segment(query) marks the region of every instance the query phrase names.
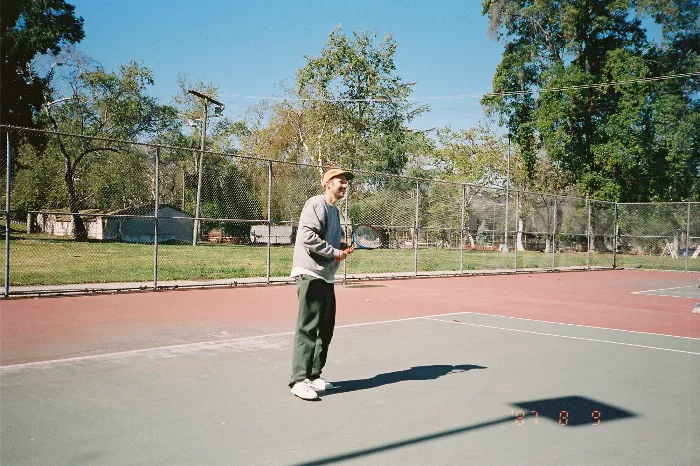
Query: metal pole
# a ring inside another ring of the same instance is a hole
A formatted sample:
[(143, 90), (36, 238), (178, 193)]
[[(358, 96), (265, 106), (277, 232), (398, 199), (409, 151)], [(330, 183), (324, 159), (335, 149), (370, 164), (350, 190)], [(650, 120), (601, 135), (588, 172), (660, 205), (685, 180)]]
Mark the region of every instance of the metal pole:
[(508, 230), (509, 208), (509, 195), (510, 173), (510, 134), (508, 134), (508, 146), (507, 169), (506, 196), (505, 203), (505, 212), (504, 241), (503, 252), (509, 252), (508, 241)]
[(591, 204), (589, 199), (585, 199), (588, 206), (588, 215), (587, 238), (587, 247), (586, 266), (589, 271), (590, 269), (590, 260), (591, 240), (592, 226), (591, 222), (592, 214)]
[(154, 253), (153, 288), (157, 290), (158, 284), (158, 228), (159, 206), (159, 191), (160, 187), (159, 182), (159, 168), (160, 148), (156, 147), (155, 164), (155, 194), (154, 227)]
[(183, 162), (182, 167), (182, 192), (181, 209), (184, 213), (185, 205), (185, 166)]
[(465, 211), (466, 189), (466, 185), (463, 184), (462, 187), (461, 213), (461, 219), (460, 242), (460, 272), (464, 271), (463, 270), (464, 246), (464, 240), (465, 218)]
[(515, 227), (515, 231), (516, 235), (514, 251), (514, 272), (517, 272), (517, 268), (518, 252), (519, 245), (518, 238), (520, 233), (519, 230), (519, 220), (520, 198), (520, 194), (518, 191), (516, 194), (516, 206)]
[(618, 204), (616, 201), (615, 206), (614, 216), (613, 233), (613, 237), (612, 241), (613, 249), (613, 269), (617, 268), (616, 267), (616, 262), (617, 242), (618, 220)]
[(416, 181), (416, 202), (415, 217), (414, 240), (414, 276), (418, 276), (418, 253), (419, 231), (419, 198), (420, 194), (419, 187), (419, 181)]
[(688, 202), (687, 216), (686, 233), (685, 259), (685, 272), (688, 272), (688, 257), (690, 254), (689, 248), (690, 246), (689, 242), (690, 230), (690, 222), (691, 204), (692, 203)]
[(198, 180), (196, 201), (195, 214), (195, 220), (193, 232), (193, 246), (197, 246), (197, 242), (200, 220), (199, 222), (200, 212), (201, 188), (202, 183), (203, 165), (207, 124), (207, 101), (203, 100), (203, 125), (201, 137), (201, 149), (198, 166)]
[[(221, 116), (224, 108), (224, 104), (207, 95), (191, 89), (190, 88), (187, 92), (203, 100), (203, 125), (201, 137), (201, 152), (200, 154), (197, 193), (196, 199), (195, 216), (193, 232), (193, 245), (197, 245), (197, 239), (199, 231), (200, 218), (201, 186), (202, 182), (203, 164), (207, 123), (207, 102), (210, 102), (215, 105), (214, 112), (214, 116)], [(184, 190), (184, 183), (183, 185), (183, 192)]]
[(273, 172), (272, 165), (272, 161), (268, 161), (268, 191), (267, 214), (268, 233), (267, 250), (267, 254), (266, 277), (267, 283), (270, 283), (271, 273), (271, 224), (272, 220), (271, 213), (272, 184), (272, 178)]
[[(351, 241), (348, 234), (349, 230), (348, 215), (348, 208), (350, 193), (351, 186), (351, 182), (348, 181), (346, 189), (345, 204), (344, 208), (345, 226), (345, 240), (348, 245), (350, 245)], [(343, 283), (347, 283), (347, 260), (343, 260)]]
[(553, 228), (552, 241), (552, 270), (556, 269), (555, 268), (556, 248), (556, 234), (557, 212), (557, 201), (555, 197), (554, 202)]
[(5, 259), (4, 282), (4, 296), (9, 297), (10, 275), (9, 276), (10, 269), (10, 201), (11, 179), (11, 140), (10, 131), (6, 130), (6, 184), (5, 227)]

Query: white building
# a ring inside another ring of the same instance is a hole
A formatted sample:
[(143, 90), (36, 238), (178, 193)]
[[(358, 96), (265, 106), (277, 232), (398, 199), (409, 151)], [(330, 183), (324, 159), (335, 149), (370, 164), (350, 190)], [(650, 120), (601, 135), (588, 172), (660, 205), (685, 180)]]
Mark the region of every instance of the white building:
[[(154, 243), (154, 219), (155, 211), (154, 206), (141, 206), (143, 207), (128, 208), (110, 212), (106, 212), (95, 210), (80, 211), (89, 239), (108, 241), (117, 241), (135, 243)], [(192, 216), (178, 209), (166, 204), (161, 204), (158, 210), (158, 242), (175, 241), (192, 242), (193, 223)], [(30, 212), (28, 216), (28, 230), (57, 236), (74, 236), (74, 219), (72, 214), (64, 213)]]

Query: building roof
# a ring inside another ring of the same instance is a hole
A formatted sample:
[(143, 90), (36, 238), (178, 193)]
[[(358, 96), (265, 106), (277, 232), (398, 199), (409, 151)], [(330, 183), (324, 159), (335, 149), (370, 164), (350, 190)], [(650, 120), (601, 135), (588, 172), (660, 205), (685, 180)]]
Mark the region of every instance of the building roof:
[[(87, 215), (92, 217), (118, 215), (134, 215), (136, 216), (153, 214), (155, 205), (151, 204), (124, 208), (111, 211), (100, 209), (89, 209), (79, 210), (79, 214)], [(64, 212), (48, 212), (49, 215), (55, 215), (58, 220), (63, 220), (68, 221), (72, 218), (73, 214), (66, 209)], [(159, 204), (159, 210), (165, 207), (168, 207), (185, 216), (191, 217), (192, 215), (183, 211), (180, 209), (169, 204)]]
[[(153, 204), (144, 205), (133, 207), (129, 207), (109, 212), (104, 212), (105, 215), (146, 215), (154, 212), (154, 208)], [(168, 207), (182, 214), (182, 216), (192, 216), (185, 212), (180, 209), (169, 204), (159, 204), (159, 210), (165, 207)]]

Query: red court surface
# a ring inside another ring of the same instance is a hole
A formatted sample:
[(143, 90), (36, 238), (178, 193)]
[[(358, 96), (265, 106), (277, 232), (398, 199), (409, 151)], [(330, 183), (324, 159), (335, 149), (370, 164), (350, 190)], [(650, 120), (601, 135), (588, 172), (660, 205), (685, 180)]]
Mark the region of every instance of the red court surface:
[[(76, 296), (8, 299), (0, 302), (0, 365), (4, 366), (93, 356), (194, 343), (222, 341), (245, 337), (292, 332), (297, 317), (296, 290), (293, 285), (125, 293)], [(697, 299), (632, 293), (641, 291), (697, 286), (699, 274), (620, 270), (602, 271), (364, 281), (335, 286), (338, 303), (337, 326), (455, 313), (469, 312), (683, 337), (700, 338), (700, 314), (692, 314)]]

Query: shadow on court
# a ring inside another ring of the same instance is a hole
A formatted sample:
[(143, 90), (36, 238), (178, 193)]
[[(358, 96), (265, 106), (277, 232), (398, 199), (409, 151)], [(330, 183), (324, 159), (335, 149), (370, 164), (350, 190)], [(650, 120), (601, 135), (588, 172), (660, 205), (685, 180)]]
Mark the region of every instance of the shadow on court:
[(512, 405), (522, 409), (516, 413), (516, 422), (524, 422), (525, 417), (532, 418), (538, 421), (542, 419), (548, 419), (561, 425), (570, 426), (584, 426), (591, 425), (598, 426), (613, 420), (618, 420), (637, 416), (628, 411), (591, 399), (578, 396), (570, 396), (549, 399), (545, 399), (514, 403)]
[[(579, 396), (562, 397), (514, 403), (511, 405), (534, 412), (539, 410), (536, 420), (548, 420), (561, 426), (600, 426), (610, 421), (638, 417), (635, 413), (588, 398)], [(402, 441), (387, 444), (303, 463), (299, 463), (298, 466), (312, 466), (330, 464), (342, 461), (346, 461), (443, 438), (493, 426), (505, 423), (522, 422), (522, 418), (517, 414), (483, 422), (412, 438)], [(483, 367), (477, 366), (423, 366), (398, 373), (409, 372), (414, 369), (428, 368), (461, 367), (466, 367), (470, 369)], [(577, 417), (571, 418), (572, 413), (576, 413)], [(593, 417), (588, 413), (594, 413)]]
[(416, 380), (433, 380), (443, 376), (464, 372), (476, 369), (487, 369), (483, 366), (473, 365), (430, 365), (428, 366), (415, 366), (405, 370), (379, 374), (367, 379), (362, 379), (339, 381), (333, 381), (335, 388), (325, 394), (325, 396), (374, 388), (400, 382)]

